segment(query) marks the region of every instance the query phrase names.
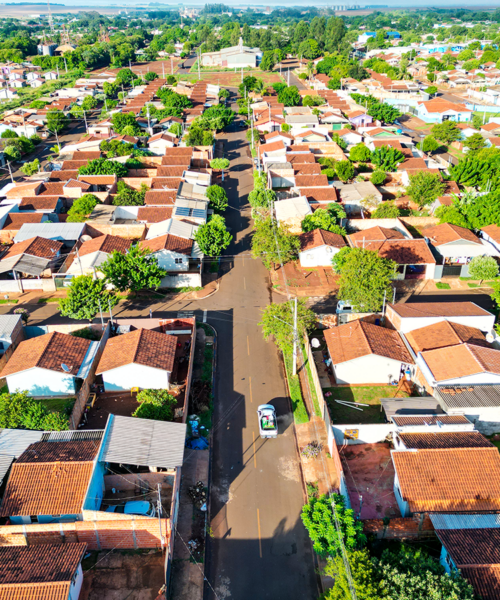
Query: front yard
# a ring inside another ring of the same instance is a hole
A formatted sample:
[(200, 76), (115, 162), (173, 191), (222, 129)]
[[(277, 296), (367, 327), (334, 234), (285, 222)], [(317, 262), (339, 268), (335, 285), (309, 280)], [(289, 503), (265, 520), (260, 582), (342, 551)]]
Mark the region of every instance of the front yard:
[[(396, 386), (336, 386), (323, 389), (329, 408), (332, 423), (341, 424), (362, 424), (385, 423), (385, 417), (381, 407), (380, 398), (390, 398), (395, 396), (396, 390)], [(361, 411), (338, 403), (334, 401), (337, 400), (352, 402), (357, 402), (370, 405), (358, 407)], [(398, 392), (397, 397), (408, 397), (408, 394), (404, 392)]]

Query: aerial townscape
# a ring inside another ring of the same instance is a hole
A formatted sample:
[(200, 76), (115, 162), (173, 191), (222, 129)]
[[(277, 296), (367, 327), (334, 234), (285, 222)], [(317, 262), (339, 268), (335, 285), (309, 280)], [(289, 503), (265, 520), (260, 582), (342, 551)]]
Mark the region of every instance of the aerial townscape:
[(131, 3), (0, 3), (0, 600), (500, 600), (500, 246), (500, 6), (417, 5), (276, 5)]

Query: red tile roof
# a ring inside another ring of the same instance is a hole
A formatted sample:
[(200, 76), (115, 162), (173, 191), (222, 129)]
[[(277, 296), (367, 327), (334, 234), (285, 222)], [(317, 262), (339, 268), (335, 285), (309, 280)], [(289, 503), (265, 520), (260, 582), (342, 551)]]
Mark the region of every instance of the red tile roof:
[(78, 177), (78, 170), (60, 170), (58, 171), (54, 171), (50, 172), (49, 177), (49, 182), (63, 181), (65, 182)]
[(157, 176), (162, 177), (181, 177), (186, 169), (182, 166), (159, 166), (157, 170)]
[(484, 309), (472, 302), (468, 301), (464, 302), (437, 302), (425, 303), (411, 302), (387, 305), (397, 314), (403, 318), (442, 317), (467, 316), (487, 316), (491, 314)]
[(354, 242), (353, 246), (361, 247), (363, 246), (363, 242), (391, 240), (402, 240), (406, 238), (402, 233), (394, 229), (385, 228), (380, 226), (376, 226), (363, 230), (357, 231), (349, 236), (350, 240)]
[(473, 587), (476, 594), (483, 600), (497, 600), (500, 596), (500, 565), (492, 565), (484, 567), (465, 567), (461, 569), (461, 573)]
[(173, 190), (151, 190), (146, 192), (145, 199), (145, 206), (164, 206), (166, 205), (173, 206), (177, 195), (177, 191)]
[(45, 216), (43, 213), (9, 213), (6, 218), (5, 222), (1, 230), (7, 230), (16, 231), (20, 230), (23, 224), (28, 223), (41, 223)]
[[(90, 340), (85, 339), (58, 332), (54, 332), (29, 339), (21, 342), (1, 372), (1, 377), (3, 377), (37, 367), (62, 373), (68, 373), (68, 375), (76, 376), (84, 360), (86, 354), (91, 344)], [(63, 363), (70, 368), (69, 372), (62, 368)]]
[(178, 191), (177, 190), (183, 178), (168, 177), (156, 177), (152, 178), (151, 189), (156, 190), (161, 190), (166, 189)]
[(2, 258), (1, 260), (22, 254), (25, 254), (41, 258), (51, 258), (55, 257), (58, 251), (62, 248), (64, 244), (58, 241), (42, 238), (37, 236), (21, 242), (13, 244)]
[(406, 451), (393, 451), (392, 456), (403, 499), (408, 502), (411, 512), (460, 512), (500, 510), (500, 454), (496, 448), (482, 448), (450, 449)]
[(140, 247), (153, 253), (162, 250), (166, 250), (189, 256), (191, 256), (194, 240), (182, 238), (171, 234), (167, 234), (148, 240), (144, 240), (140, 242)]
[(468, 229), (447, 223), (444, 223), (436, 226), (426, 227), (422, 230), (422, 234), (430, 239), (434, 246), (438, 246), (460, 240), (464, 240), (476, 243), (481, 244), (480, 239)]
[(328, 179), (326, 175), (304, 175), (306, 176), (297, 175), (295, 178), (295, 187), (323, 187), (328, 186)]
[(51, 442), (45, 441), (32, 443), (28, 447), (17, 459), (16, 463), (37, 463), (60, 462), (82, 462), (93, 461), (99, 451), (100, 445), (100, 440), (94, 439), (92, 440), (82, 440)]
[(441, 321), (422, 328), (416, 329), (406, 333), (405, 336), (415, 353), (456, 345), (464, 342), (489, 347), (484, 335), (479, 329), (447, 321)]
[(492, 348), (479, 346), (467, 343), (428, 351), (422, 353), (422, 356), (437, 382), (441, 382), (482, 373), (489, 373), (500, 375), (500, 351)]
[(172, 218), (173, 206), (160, 207), (156, 207), (139, 207), (137, 218), (137, 221), (141, 222), (150, 223), (156, 223)]
[(491, 447), (494, 445), (488, 440), (478, 431), (464, 431), (460, 432), (452, 432), (412, 433), (398, 432), (397, 435), (404, 443), (407, 449), (437, 449), (458, 448)]
[(309, 202), (323, 202), (328, 201), (335, 202), (338, 200), (338, 196), (336, 188), (332, 187), (326, 187), (324, 188), (299, 188), (299, 194), (302, 196), (306, 196)]
[(79, 255), (84, 256), (99, 251), (105, 253), (112, 253), (114, 250), (125, 254), (132, 244), (131, 240), (126, 239), (116, 236), (105, 234), (87, 241), (83, 243), (79, 249)]
[(59, 196), (33, 196), (31, 197), (24, 197), (18, 205), (19, 211), (28, 211), (47, 210), (54, 211), (57, 207)]
[(177, 342), (178, 337), (144, 329), (138, 330), (109, 339), (106, 345), (99, 363), (96, 374), (100, 374), (124, 366), (134, 363), (171, 372), (173, 368)]
[(437, 536), (450, 555), (457, 568), (472, 566), (476, 567), (494, 565), (500, 566), (500, 528), (472, 528), (470, 529), (460, 529), (436, 530)]
[(310, 232), (303, 233), (299, 235), (300, 243), (300, 251), (302, 252), (325, 245), (338, 248), (346, 247), (346, 243), (344, 239), (341, 235), (320, 229), (317, 229)]

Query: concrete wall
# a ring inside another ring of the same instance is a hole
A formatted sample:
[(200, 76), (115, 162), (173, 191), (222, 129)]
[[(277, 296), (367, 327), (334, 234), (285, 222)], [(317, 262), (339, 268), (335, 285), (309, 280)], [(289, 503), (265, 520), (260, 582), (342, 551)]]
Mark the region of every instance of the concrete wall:
[[(384, 441), (387, 435), (395, 431), (396, 427), (392, 422), (385, 424), (362, 424), (332, 425), (332, 430), (336, 444), (340, 446), (344, 445), (371, 444)], [(352, 422), (355, 424), (357, 411), (353, 409), (352, 412), (353, 413)], [(358, 435), (357, 439), (353, 439), (353, 430)], [(345, 430), (350, 430), (351, 434), (349, 432), (345, 438)]]
[(93, 221), (87, 222), (87, 233), (93, 237), (97, 237), (100, 235), (107, 234), (125, 238), (128, 239), (137, 239), (141, 240), (145, 238), (146, 232), (146, 224), (122, 224), (100, 223)]
[(372, 354), (333, 366), (336, 379), (338, 384), (368, 384), (387, 385), (394, 380), (399, 381), (401, 373), (402, 362)]
[(384, 524), (384, 519), (377, 519), (363, 520), (363, 529), (366, 534), (372, 535), (379, 539), (401, 539), (410, 538), (417, 539), (426, 538), (430, 539), (435, 538), (435, 532), (431, 520), (427, 514), (423, 515), (417, 514), (412, 517), (407, 517), (391, 518), (388, 524)]
[(129, 364), (106, 372), (102, 374), (104, 385), (106, 391), (125, 391), (135, 387), (142, 389), (169, 389), (169, 372), (159, 369), (137, 364)]
[(202, 287), (202, 280), (201, 273), (191, 272), (189, 273), (181, 273), (174, 275), (169, 275), (163, 278), (161, 284), (160, 288), (170, 288), (193, 287)]
[(437, 317), (401, 318), (393, 311), (391, 307), (387, 307), (386, 318), (394, 328), (404, 333), (446, 320), (455, 323), (477, 328), (484, 332), (488, 332), (493, 328), (495, 320), (494, 315), (478, 316)]
[(325, 245), (320, 247), (298, 253), (301, 267), (332, 267), (332, 257), (341, 249)]
[(27, 390), (30, 396), (35, 396), (49, 397), (56, 396), (70, 396), (76, 394), (75, 382), (75, 378), (67, 374), (36, 367), (31, 369), (7, 376), (6, 378), (9, 392), (13, 393), (17, 390)]
[(450, 409), (444, 405), (443, 408), (450, 414), (463, 414), (474, 424), (475, 428), (484, 435), (491, 435), (500, 431), (500, 407), (485, 407), (475, 408), (467, 407)]
[(168, 271), (185, 271), (189, 270), (189, 258), (187, 255), (175, 252), (168, 250), (162, 250), (154, 253), (158, 261), (159, 266), (164, 269)]

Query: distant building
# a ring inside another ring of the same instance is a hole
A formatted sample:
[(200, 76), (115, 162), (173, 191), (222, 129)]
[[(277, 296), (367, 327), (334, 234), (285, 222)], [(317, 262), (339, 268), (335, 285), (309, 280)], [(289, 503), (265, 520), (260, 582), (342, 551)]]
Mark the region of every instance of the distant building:
[(45, 43), (39, 44), (37, 47), (38, 54), (41, 55), (53, 56), (58, 46), (58, 44), (51, 42), (47, 42)]
[(242, 39), (240, 36), (239, 45), (223, 49), (217, 52), (210, 52), (201, 54), (201, 65), (205, 67), (210, 67), (217, 66), (225, 68), (230, 68), (235, 67), (239, 68), (244, 67), (255, 67), (259, 65), (263, 55), (262, 51), (258, 48), (251, 48), (243, 45)]

